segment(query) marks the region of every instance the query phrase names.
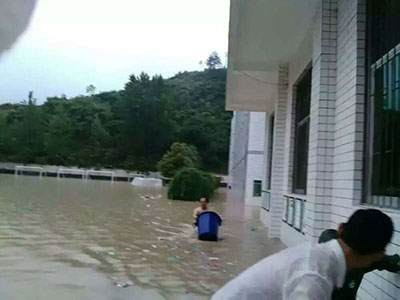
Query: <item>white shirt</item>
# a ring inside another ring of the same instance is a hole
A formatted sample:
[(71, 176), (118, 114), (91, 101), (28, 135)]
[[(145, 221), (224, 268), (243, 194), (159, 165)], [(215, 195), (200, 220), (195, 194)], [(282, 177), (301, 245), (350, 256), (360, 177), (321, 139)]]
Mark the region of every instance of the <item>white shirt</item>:
[(236, 278), (229, 282), (216, 293), (211, 300), (330, 300), (332, 295), (333, 287), (341, 288), (343, 286), (346, 272), (346, 264), (344, 254), (337, 240), (333, 240), (326, 243), (313, 246), (310, 244), (304, 244), (281, 251), (262, 260), (243, 272)]

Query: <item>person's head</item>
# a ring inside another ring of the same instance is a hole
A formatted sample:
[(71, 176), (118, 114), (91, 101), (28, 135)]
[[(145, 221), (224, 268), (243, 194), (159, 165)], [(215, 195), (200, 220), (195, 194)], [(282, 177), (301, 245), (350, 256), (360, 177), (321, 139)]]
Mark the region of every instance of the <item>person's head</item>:
[(333, 229), (329, 229), (324, 231), (323, 231), (319, 238), (318, 243), (324, 243), (329, 241), (333, 239), (337, 239), (338, 237), (338, 231)]
[(384, 256), (386, 247), (392, 237), (394, 228), (393, 223), (389, 216), (376, 209), (363, 209), (355, 212), (346, 223), (340, 225), (338, 230), (339, 240), (345, 253), (348, 264), (350, 268), (360, 268), (367, 267), (373, 263), (382, 260)]
[(200, 205), (202, 209), (207, 209), (208, 203), (208, 198), (206, 197), (201, 197), (199, 203), (200, 201)]

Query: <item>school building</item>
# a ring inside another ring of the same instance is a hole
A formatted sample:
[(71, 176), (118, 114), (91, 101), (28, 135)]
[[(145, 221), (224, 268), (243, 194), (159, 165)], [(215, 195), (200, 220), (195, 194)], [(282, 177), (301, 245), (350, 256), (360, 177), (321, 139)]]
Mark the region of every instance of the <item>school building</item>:
[[(267, 226), (269, 237), (280, 239), (289, 246), (308, 240), (315, 241), (323, 230), (337, 227), (357, 209), (373, 207), (381, 209), (394, 220), (396, 231), (387, 253), (400, 253), (400, 0), (231, 0), (226, 109), (236, 111), (232, 120), (230, 170), (231, 190), (241, 192), (247, 204), (260, 205), (261, 219)], [(400, 276), (384, 272), (374, 272), (366, 275), (358, 294), (359, 299), (400, 299)]]

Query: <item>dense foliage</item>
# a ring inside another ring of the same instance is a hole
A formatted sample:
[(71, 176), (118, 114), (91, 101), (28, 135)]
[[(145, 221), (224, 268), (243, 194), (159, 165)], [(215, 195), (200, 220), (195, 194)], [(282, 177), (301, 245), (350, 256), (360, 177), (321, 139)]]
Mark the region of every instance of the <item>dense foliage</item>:
[(38, 106), (31, 93), (28, 100), (18, 104), (4, 104), (0, 106), (0, 160), (13, 162), (79, 166), (84, 167), (108, 167), (144, 171), (155, 170), (157, 163), (174, 142), (181, 142), (193, 145), (198, 149), (203, 169), (215, 172), (226, 172), (229, 148), (229, 133), (231, 113), (224, 111), (226, 69), (208, 69), (201, 72), (184, 72), (166, 80), (159, 76), (151, 77), (144, 73), (138, 76), (132, 75), (122, 91), (105, 92), (95, 94), (95, 86), (88, 86), (88, 95), (69, 98), (64, 96), (48, 98), (44, 104)]
[(191, 201), (198, 201), (202, 197), (206, 197), (209, 199), (213, 196), (214, 192), (218, 186), (218, 183), (215, 177), (208, 173), (195, 168), (183, 168), (176, 173), (169, 185), (168, 192), (168, 199)]
[(200, 167), (200, 158), (196, 148), (194, 146), (188, 145), (184, 143), (174, 143), (169, 150), (162, 158), (157, 164), (157, 168), (161, 173), (165, 177), (170, 178), (174, 177), (177, 172), (181, 169), (187, 167)]

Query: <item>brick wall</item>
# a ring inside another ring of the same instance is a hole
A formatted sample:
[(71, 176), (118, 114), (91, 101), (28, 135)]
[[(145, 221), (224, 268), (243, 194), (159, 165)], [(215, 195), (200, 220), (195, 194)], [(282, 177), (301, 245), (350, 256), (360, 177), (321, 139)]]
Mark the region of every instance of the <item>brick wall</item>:
[(365, 6), (362, 1), (352, 0), (340, 0), (338, 8), (338, 40), (337, 49), (338, 53), (337, 74), (337, 92), (335, 122), (334, 161), (333, 189), (332, 194), (333, 198), (331, 219), (335, 226), (345, 220), (350, 213), (354, 210), (353, 205), (360, 204), (362, 192), (363, 148), (364, 132), (365, 84), (365, 68), (364, 64), (365, 56)]
[(315, 240), (325, 228), (330, 227), (331, 199), (332, 181), (333, 147), (335, 116), (336, 84), (336, 79), (337, 7), (337, 0), (322, 0), (319, 8), (315, 16), (313, 36), (313, 49), (312, 86), (310, 116), (309, 151), (308, 166), (307, 189), (307, 199), (305, 225), (305, 232), (308, 238)]
[(269, 180), (271, 174), (268, 173), (270, 172), (269, 168), (270, 160), (269, 162), (270, 157), (269, 154), (270, 144), (271, 116), (267, 114), (266, 113), (264, 122), (265, 124), (265, 130), (264, 145), (264, 149), (263, 170), (263, 190), (267, 190), (267, 183)]
[(280, 237), (281, 235), (282, 217), (284, 196), (283, 198), (284, 178), (284, 170), (285, 148), (286, 126), (287, 105), (288, 91), (289, 68), (288, 65), (280, 65), (279, 71), (278, 100), (275, 109), (274, 139), (273, 144), (272, 180), (271, 199), (269, 230), (269, 237)]
[[(335, 123), (334, 158), (333, 172), (332, 197), (331, 227), (336, 227), (345, 220), (357, 209), (366, 207), (361, 205), (363, 184), (362, 180), (364, 161), (363, 163), (364, 135), (366, 98), (365, 91), (365, 79), (366, 73), (365, 69), (366, 21), (366, 0), (338, 0), (338, 25), (337, 48), (338, 59), (337, 66), (337, 75)], [(382, 299), (389, 300), (400, 299), (400, 276), (384, 272), (371, 272), (364, 277), (363, 283), (358, 292), (358, 299)], [(396, 231), (392, 243), (387, 249), (389, 254), (400, 253), (400, 212), (393, 210), (382, 210), (393, 219)]]
[[(366, 0), (321, 0), (315, 15), (310, 43), (306, 38), (289, 63), (280, 66), (277, 101), (275, 109), (272, 173), (271, 204), (270, 213), (262, 209), (261, 218), (268, 227), (270, 237), (278, 237), (289, 246), (302, 242), (306, 239), (316, 241), (322, 231), (328, 228), (337, 228), (341, 222), (345, 222), (355, 210), (368, 207), (362, 204), (364, 153), (364, 136), (366, 97), (365, 93), (366, 71), (365, 61), (366, 45)], [(307, 190), (307, 195), (299, 197), (307, 200), (305, 220), (305, 236), (282, 221), (284, 194), (291, 194), (292, 186), (293, 158), (295, 129), (296, 82), (311, 59), (313, 68), (310, 119), (309, 157)], [(400, 299), (400, 276), (385, 272), (373, 272), (366, 275), (358, 294), (358, 299), (378, 299), (391, 300)], [(381, 209), (393, 219), (395, 226), (394, 238), (386, 251), (390, 254), (400, 253), (400, 210)], [(268, 138), (269, 130), (268, 117), (261, 121), (265, 127), (265, 137), (262, 142), (265, 146), (265, 157), (259, 164), (265, 166), (260, 176), (264, 178), (263, 187), (270, 174), (265, 171), (268, 164)], [(256, 159), (250, 158), (240, 168), (241, 172), (248, 173), (257, 165)], [(246, 189), (252, 193), (252, 182), (248, 180), (246, 185), (251, 187)], [(309, 43), (313, 46), (307, 52)]]
[(295, 130), (296, 108), (296, 87), (292, 85), (289, 85), (287, 102), (286, 121), (285, 151), (284, 169), (283, 193), (292, 193), (293, 177), (294, 151), (295, 138)]
[[(306, 239), (316, 240), (323, 229), (336, 228), (342, 222), (346, 221), (355, 210), (367, 207), (362, 205), (364, 138), (365, 114), (365, 58), (366, 14), (365, 0), (322, 0), (314, 18), (312, 60), (313, 67), (310, 124), (309, 165), (308, 173), (307, 194), (303, 198), (307, 199), (305, 223), (305, 236), (301, 236), (298, 232), (281, 221), (283, 194), (290, 193), (293, 151), (295, 94), (295, 79), (299, 77), (298, 68), (295, 74), (286, 73), (292, 70), (291, 65), (280, 68), (280, 87), (276, 109), (274, 157), (272, 176), (272, 204), (270, 213), (263, 212), (262, 217), (270, 226), (270, 236), (278, 236), (289, 246), (299, 243)], [(366, 275), (358, 295), (358, 299), (382, 299), (389, 300), (400, 299), (400, 276), (384, 272), (374, 272)], [(387, 250), (389, 254), (400, 253), (400, 211), (383, 209), (395, 222), (395, 235)], [(288, 74), (289, 82), (285, 82)]]

